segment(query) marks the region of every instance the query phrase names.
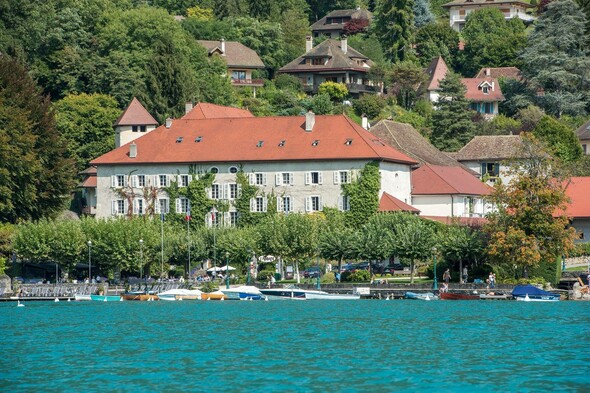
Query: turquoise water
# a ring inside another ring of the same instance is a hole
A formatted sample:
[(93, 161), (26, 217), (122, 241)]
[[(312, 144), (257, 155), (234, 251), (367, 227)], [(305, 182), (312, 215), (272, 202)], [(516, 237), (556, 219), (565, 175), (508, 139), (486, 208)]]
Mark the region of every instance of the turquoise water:
[(368, 300), (364, 301), (164, 302), (28, 302), (20, 309), (13, 302), (0, 304), (1, 339), (0, 344), (0, 392), (12, 392), (352, 392), (445, 391), (486, 392), (581, 392), (590, 390), (590, 302), (531, 303), (508, 301), (387, 301)]

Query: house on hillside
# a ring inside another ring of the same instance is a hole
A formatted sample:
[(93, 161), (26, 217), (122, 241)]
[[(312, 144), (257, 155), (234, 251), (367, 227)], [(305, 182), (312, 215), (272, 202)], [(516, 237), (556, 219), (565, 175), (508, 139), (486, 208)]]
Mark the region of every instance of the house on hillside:
[(523, 146), (522, 136), (517, 135), (497, 135), (493, 136), (476, 136), (460, 150), (454, 154), (454, 158), (478, 174), (480, 178), (491, 186), (500, 180), (505, 184), (509, 182), (511, 178), (509, 173), (510, 167), (510, 161), (518, 158), (522, 158)]
[(573, 177), (566, 182), (566, 194), (569, 199), (565, 212), (568, 217), (570, 218), (571, 226), (575, 228), (579, 236), (578, 238), (578, 242), (586, 242), (590, 241), (590, 203), (588, 203), (588, 197), (590, 194), (590, 177)]
[(80, 200), (81, 210), (81, 214), (93, 216), (96, 214), (96, 187), (97, 181), (96, 174), (97, 172), (96, 167), (91, 166), (78, 174), (82, 177), (82, 181), (78, 185), (78, 187), (81, 191)]
[(522, 75), (520, 70), (516, 67), (488, 67), (480, 69), (475, 78), (492, 78), (500, 80), (501, 79), (507, 79), (522, 80)]
[(531, 15), (526, 13), (526, 9), (533, 8), (530, 4), (523, 1), (515, 0), (455, 0), (441, 6), (449, 10), (450, 26), (457, 31), (461, 31), (465, 24), (466, 18), (470, 13), (484, 8), (488, 8), (492, 7), (497, 8), (501, 11), (506, 19), (518, 18), (528, 24), (533, 22), (536, 18)]
[(588, 121), (576, 130), (576, 134), (582, 146), (583, 152), (584, 155), (590, 154), (590, 121)]
[(350, 95), (357, 96), (362, 93), (374, 93), (379, 91), (379, 87), (374, 85), (367, 74), (373, 65), (372, 61), (367, 57), (348, 45), (346, 37), (340, 40), (327, 39), (313, 48), (313, 39), (309, 35), (306, 40), (306, 53), (281, 68), (278, 72), (292, 75), (300, 79), (306, 92), (311, 93), (316, 93), (321, 83), (328, 81), (346, 84)]
[(354, 9), (338, 10), (332, 11), (318, 21), (311, 25), (312, 36), (318, 38), (321, 34), (327, 36), (328, 38), (337, 39), (345, 33), (345, 25), (354, 20), (358, 21), (359, 24), (364, 24), (366, 20), (366, 26), (368, 26), (372, 19), (372, 13), (367, 10), (359, 8)]
[(253, 87), (255, 97), (256, 91), (256, 87), (262, 87), (264, 83), (263, 79), (253, 79), (253, 72), (257, 70), (262, 70), (266, 67), (255, 51), (238, 42), (232, 41), (226, 41), (223, 39), (216, 41), (198, 40), (198, 43), (207, 49), (209, 56), (217, 55), (222, 57), (226, 62), (232, 86), (246, 86)]
[(130, 103), (113, 125), (115, 132), (115, 148), (126, 144), (154, 130), (158, 125), (158, 123), (139, 101), (135, 96)]
[[(241, 190), (235, 175), (241, 170), (248, 176), (249, 182), (259, 188), (259, 193), (250, 200), (250, 212), (255, 213), (265, 212), (273, 205), (281, 212), (320, 212), (325, 207), (334, 207), (346, 212), (350, 207), (349, 199), (342, 194), (341, 185), (352, 181), (367, 163), (377, 162), (381, 175), (380, 197), (385, 193), (408, 205), (411, 199), (411, 167), (418, 162), (393, 148), (343, 115), (317, 116), (309, 112), (304, 116), (212, 118), (191, 120), (187, 118), (167, 121), (164, 125), (127, 145), (118, 148), (92, 161), (97, 170), (97, 197), (96, 214), (98, 218), (145, 214), (149, 212), (185, 214), (189, 208), (188, 199), (181, 195), (173, 200), (164, 189), (176, 182), (182, 188), (189, 184), (194, 173), (191, 169), (215, 174), (214, 183), (208, 191), (210, 198), (229, 202), (229, 211), (196, 218), (204, 220), (209, 224), (236, 225), (238, 214), (232, 202), (239, 197)], [(130, 198), (123, 198), (119, 191), (123, 188), (131, 191)], [(150, 199), (145, 199), (146, 186), (155, 191)], [(276, 205), (268, 200), (276, 197)]]
[[(465, 97), (471, 101), (470, 107), (487, 119), (491, 119), (499, 113), (498, 109), (499, 103), (504, 100), (500, 85), (497, 79), (488, 76), (481, 78), (462, 78), (461, 81), (466, 89)], [(426, 85), (426, 93), (429, 100), (434, 103), (438, 102), (441, 90), (440, 83), (446, 76), (450, 70), (441, 56), (433, 59), (426, 71), (428, 78)]]

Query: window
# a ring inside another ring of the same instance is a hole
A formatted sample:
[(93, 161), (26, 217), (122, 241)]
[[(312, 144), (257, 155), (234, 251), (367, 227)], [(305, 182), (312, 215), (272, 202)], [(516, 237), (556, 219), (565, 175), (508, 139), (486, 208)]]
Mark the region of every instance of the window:
[(188, 198), (181, 197), (176, 199), (176, 213), (187, 213), (189, 210), (190, 202)]
[(277, 186), (286, 185), (293, 185), (294, 183), (294, 173), (290, 172), (284, 172), (280, 173), (276, 173), (276, 184)]
[(146, 176), (144, 175), (136, 175), (136, 187), (141, 188), (142, 188), (146, 187)]
[(141, 125), (143, 126), (140, 126), (140, 132), (146, 132), (146, 130), (147, 130), (145, 125)]
[(487, 102), (483, 104), (483, 113), (488, 114), (493, 114), (494, 112), (494, 107), (493, 103), (489, 102)]
[(135, 199), (134, 202), (133, 213), (137, 215), (144, 215), (145, 213), (145, 202), (143, 198), (138, 198), (140, 199)]
[(346, 184), (351, 182), (351, 175), (350, 171), (335, 171), (334, 174), (334, 184)]
[(340, 196), (339, 199), (338, 203), (339, 205), (338, 207), (340, 211), (349, 211), (350, 209), (350, 200), (349, 196)]
[(211, 187), (210, 198), (213, 199), (221, 199), (220, 186), (219, 184), (212, 184)]
[(191, 175), (178, 175), (178, 186), (183, 187), (188, 187), (189, 183), (190, 185)]
[(133, 125), (132, 128), (132, 132), (138, 132), (139, 130), (139, 126), (135, 125)]
[(211, 226), (215, 227), (219, 226), (220, 219), (221, 217), (221, 213), (219, 212), (211, 212), (209, 215), (208, 219), (210, 223)]
[(123, 199), (112, 200), (112, 215), (122, 215), (126, 214), (127, 201)]
[(312, 212), (321, 211), (323, 207), (322, 206), (321, 196), (311, 196), (306, 198), (306, 211), (308, 212)]
[(489, 94), (489, 87), (487, 86), (483, 86), (482, 89), (483, 94)]
[(321, 184), (323, 183), (323, 179), (322, 172), (319, 172), (316, 171), (312, 172), (307, 172), (305, 181), (306, 185), (316, 185)]
[(168, 187), (169, 185), (169, 179), (168, 175), (157, 175), (157, 183), (159, 187)]
[(488, 176), (497, 177), (499, 176), (500, 164), (498, 163), (485, 163), (485, 162), (481, 164), (481, 175), (482, 177), (488, 175)]
[(241, 71), (235, 70), (236, 71), (232, 71), (231, 76), (232, 79), (241, 80), (245, 80), (246, 78), (246, 73), (245, 71)]
[(169, 213), (169, 199), (167, 198), (160, 198), (157, 200), (156, 207), (156, 213), (161, 213), (165, 214)]
[(312, 61), (312, 65), (323, 65), (324, 63), (324, 62), (323, 58), (313, 58)]
[(229, 222), (230, 226), (234, 226), (234, 228), (237, 224), (238, 218), (238, 212), (234, 211), (230, 212), (229, 213)]
[(252, 198), (250, 201), (250, 207), (251, 212), (266, 212), (267, 210), (267, 200), (265, 197), (259, 196), (258, 197)]
[(262, 173), (251, 173), (249, 176), (249, 181), (250, 185), (266, 185), (266, 174)]
[(586, 144), (582, 144), (583, 153), (584, 155), (588, 154), (587, 151), (587, 146)]
[(239, 197), (239, 193), (240, 189), (239, 185), (235, 183), (230, 183), (227, 185), (228, 189), (228, 199), (236, 199)]
[(277, 211), (287, 213), (293, 211), (292, 197), (288, 196), (284, 196), (282, 197), (278, 197), (277, 200)]
[(215, 174), (217, 174), (219, 171), (220, 170), (216, 167), (211, 167), (210, 169), (210, 173)]
[(229, 173), (230, 173), (234, 174), (238, 172), (238, 168), (234, 166), (233, 166), (229, 168)]
[(121, 188), (126, 186), (125, 177), (125, 175), (115, 175), (111, 177), (111, 187), (114, 188)]

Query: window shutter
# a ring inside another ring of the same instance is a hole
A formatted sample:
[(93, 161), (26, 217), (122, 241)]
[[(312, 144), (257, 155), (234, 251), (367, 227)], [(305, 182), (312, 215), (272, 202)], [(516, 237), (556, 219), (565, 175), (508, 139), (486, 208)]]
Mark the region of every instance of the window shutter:
[(323, 184), (323, 174), (322, 172), (318, 172), (318, 184)]
[(222, 189), (221, 196), (222, 199), (227, 200), (229, 199), (229, 184), (227, 183), (225, 183), (221, 185)]
[(318, 211), (323, 211), (323, 201), (321, 196), (318, 197), (318, 203), (319, 201), (318, 206), (319, 204), (318, 208)]
[(267, 212), (267, 206), (268, 202), (267, 197), (264, 197), (263, 200), (263, 212)]
[(294, 174), (295, 173), (291, 172), (289, 174), (289, 184), (292, 185), (294, 184)]
[(339, 196), (338, 201), (338, 208), (340, 211), (344, 211), (344, 198), (343, 196)]
[(175, 201), (175, 205), (176, 203), (175, 209), (176, 213), (180, 213), (181, 211), (181, 203), (180, 198), (176, 198)]
[(249, 183), (250, 185), (254, 185), (255, 183), (255, 175), (254, 173), (250, 173), (249, 176)]
[(111, 203), (111, 213), (114, 217), (117, 213), (117, 202), (116, 200), (112, 200)]
[(156, 199), (154, 203), (155, 207), (154, 205), (154, 210), (156, 214), (159, 214), (161, 209), (160, 208), (161, 199)]
[(180, 186), (182, 181), (182, 175), (176, 175), (176, 180), (178, 185)]
[(206, 187), (206, 192), (209, 199), (212, 199), (212, 189), (213, 188), (209, 187), (207, 189)]
[(275, 176), (275, 180), (276, 186), (281, 186), (282, 184), (282, 173), (276, 173)]
[(129, 210), (129, 204), (127, 200), (124, 200), (124, 209), (123, 214), (127, 214)]
[(113, 175), (111, 177), (111, 187), (114, 188), (116, 187), (116, 177), (117, 176)]
[(277, 197), (277, 212), (282, 212), (284, 210), (283, 197)]
[(310, 172), (306, 172), (305, 175), (305, 185), (309, 185), (311, 182), (311, 174)]
[(239, 198), (241, 195), (241, 186), (239, 183), (237, 186), (237, 194), (236, 198)]
[(311, 210), (311, 197), (306, 197), (305, 200), (305, 208), (306, 212), (312, 211)]
[(250, 201), (250, 212), (254, 212), (256, 207), (256, 198), (251, 198)]
[(134, 199), (133, 202), (132, 210), (133, 214), (137, 215), (138, 213), (138, 204), (139, 204), (138, 200)]
[(267, 177), (266, 173), (263, 173), (262, 176), (263, 180), (262, 178), (262, 182), (263, 184), (261, 185), (266, 185), (267, 183)]
[(128, 176), (123, 175), (123, 187), (126, 187), (128, 184)]
[(340, 175), (339, 171), (334, 171), (333, 175), (333, 179), (335, 185), (340, 184)]

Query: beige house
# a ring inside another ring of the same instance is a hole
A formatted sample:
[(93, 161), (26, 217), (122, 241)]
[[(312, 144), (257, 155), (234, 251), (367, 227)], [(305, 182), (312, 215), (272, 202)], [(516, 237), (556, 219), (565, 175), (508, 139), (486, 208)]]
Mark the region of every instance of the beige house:
[(583, 150), (583, 154), (588, 155), (586, 154), (590, 154), (590, 121), (588, 121), (579, 128), (576, 130), (576, 134), (581, 144)]
[(522, 20), (526, 23), (531, 23), (535, 20), (534, 16), (527, 14), (526, 10), (533, 7), (528, 3), (517, 0), (455, 0), (441, 7), (449, 9), (450, 26), (457, 31), (461, 31), (465, 23), (467, 16), (472, 12), (485, 8), (498, 8), (503, 14), (506, 19), (518, 18)]
[(318, 21), (311, 25), (311, 30), (314, 37), (318, 37), (323, 34), (329, 38), (336, 39), (340, 38), (345, 32), (344, 26), (353, 19), (366, 21), (368, 25), (372, 19), (372, 13), (367, 10), (359, 8), (354, 9), (334, 10), (329, 13)]

